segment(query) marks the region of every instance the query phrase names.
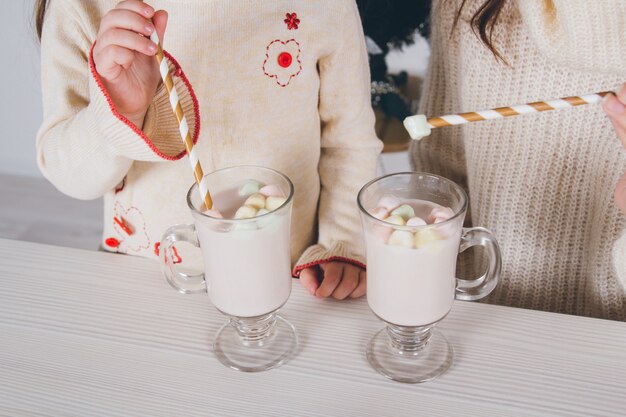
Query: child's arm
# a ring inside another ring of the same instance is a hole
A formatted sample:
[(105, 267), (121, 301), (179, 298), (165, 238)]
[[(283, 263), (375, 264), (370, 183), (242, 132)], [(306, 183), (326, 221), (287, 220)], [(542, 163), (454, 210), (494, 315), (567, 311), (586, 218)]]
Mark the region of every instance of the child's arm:
[[(46, 177), (63, 192), (74, 197), (84, 199), (97, 198), (114, 188), (124, 177), (134, 161), (158, 161), (179, 159), (184, 154), (175, 118), (170, 108), (167, 92), (162, 85), (157, 89), (158, 82), (151, 85), (153, 90), (147, 97), (149, 107), (143, 117), (137, 118), (118, 107), (122, 96), (108, 93), (113, 87), (110, 77), (115, 68), (111, 65), (106, 68), (98, 67), (94, 61), (93, 43), (96, 38), (102, 39), (103, 33), (98, 33), (98, 28), (106, 28), (107, 22), (100, 23), (101, 16), (95, 16), (91, 6), (85, 7), (78, 1), (52, 1), (47, 11), (42, 40), (42, 87), (44, 110), (44, 120), (37, 137), (37, 153), (39, 166)], [(197, 136), (197, 106), (191, 90), (184, 85), (184, 74), (179, 70), (180, 77), (175, 77), (181, 96), (181, 103), (189, 120), (189, 125), (195, 140)], [(123, 58), (124, 51), (117, 46), (123, 39), (114, 40), (100, 42), (114, 47), (99, 49), (99, 63), (107, 64), (115, 51), (116, 58)], [(107, 16), (128, 17), (128, 9), (121, 12), (116, 8), (115, 13), (109, 12)], [(108, 26), (120, 33), (114, 22), (108, 21)], [(108, 79), (104, 78), (98, 71), (107, 71)], [(129, 90), (119, 94), (133, 95)], [(144, 59), (156, 59), (144, 54)], [(142, 2), (124, 2), (129, 4)]]
[[(318, 244), (307, 249), (298, 261), (293, 274), (297, 276), (305, 269), (303, 284), (312, 292), (310, 277), (317, 273), (324, 274), (332, 273), (332, 282), (325, 280), (315, 294), (321, 296), (333, 295), (337, 288), (341, 294), (336, 298), (344, 298), (352, 287), (366, 276), (362, 271), (364, 264), (364, 248), (356, 200), (358, 192), (365, 183), (375, 177), (377, 160), (382, 144), (376, 136), (374, 128), (374, 116), (370, 102), (370, 82), (368, 60), (360, 18), (354, 1), (345, 0), (343, 17), (339, 15), (337, 48), (319, 62), (320, 82), (320, 98), (319, 111), (322, 123), (321, 152), (319, 167), (321, 190), (318, 213), (319, 231)], [(352, 282), (342, 285), (342, 278), (348, 276)], [(322, 268), (318, 267), (323, 264), (329, 264)]]

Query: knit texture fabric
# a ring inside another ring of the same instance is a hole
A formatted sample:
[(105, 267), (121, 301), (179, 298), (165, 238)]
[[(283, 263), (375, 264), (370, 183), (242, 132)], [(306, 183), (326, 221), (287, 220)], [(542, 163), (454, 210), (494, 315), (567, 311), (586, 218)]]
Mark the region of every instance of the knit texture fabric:
[[(169, 18), (164, 47), (177, 59), (170, 62), (181, 101), (205, 172), (236, 165), (258, 165), (271, 167), (287, 175), (296, 186), (292, 225), (292, 260), (294, 264), (320, 263), (336, 256), (359, 265), (364, 254), (356, 200), (357, 191), (376, 174), (376, 162), (381, 145), (374, 132), (374, 117), (370, 105), (368, 60), (357, 7), (351, 0), (250, 2), (246, 0), (206, 0), (156, 1), (150, 5), (168, 10)], [(90, 56), (102, 16), (116, 5), (118, 0), (66, 0), (49, 2), (42, 42), (42, 75), (44, 121), (37, 138), (38, 163), (43, 173), (59, 190), (73, 197), (87, 199), (104, 196), (105, 209), (103, 247), (107, 250), (154, 258), (163, 232), (172, 225), (193, 222), (185, 198), (193, 178), (164, 87), (157, 91), (140, 132), (119, 115), (103, 87)], [(295, 261), (310, 247), (299, 262)]]
[[(503, 258), (502, 280), (486, 302), (526, 308), (626, 321), (626, 220), (613, 201), (614, 186), (626, 169), (626, 154), (600, 106), (593, 105), (434, 130), (431, 136), (411, 145), (411, 156), (415, 168), (444, 175), (466, 187), (470, 197), (469, 223), (490, 229), (500, 241)], [(626, 80), (626, 2), (618, 0), (553, 0), (554, 10), (543, 0), (511, 0), (507, 4), (492, 38), (507, 64), (497, 61), (471, 30), (469, 22), (481, 1), (469, 1), (454, 32), (452, 26), (460, 0), (434, 2), (432, 29), (432, 53), (420, 113), (433, 116), (483, 109), (615, 89)], [(459, 275), (476, 275), (471, 265), (459, 263)]]

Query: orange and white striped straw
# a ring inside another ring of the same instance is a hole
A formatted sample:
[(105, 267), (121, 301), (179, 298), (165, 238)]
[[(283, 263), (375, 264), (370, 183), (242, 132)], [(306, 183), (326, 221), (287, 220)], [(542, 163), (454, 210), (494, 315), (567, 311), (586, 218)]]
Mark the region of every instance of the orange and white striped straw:
[(178, 121), (179, 131), (188, 155), (201, 198), (205, 205), (207, 210), (212, 208), (213, 204), (206, 182), (204, 175), (189, 129), (187, 121), (180, 104), (179, 99), (169, 68), (168, 60), (164, 55), (161, 43), (155, 29), (149, 38), (157, 45), (157, 50), (156, 57), (159, 64), (160, 73), (163, 81), (169, 94), (169, 101)]
[(508, 117), (572, 107), (589, 104), (595, 104), (601, 102), (602, 98), (611, 93), (613, 93), (609, 91), (599, 93), (568, 97), (547, 101), (542, 101), (525, 104), (466, 113), (427, 118), (427, 122), (430, 128), (436, 128), (448, 126), (459, 125), (474, 122), (497, 119)]

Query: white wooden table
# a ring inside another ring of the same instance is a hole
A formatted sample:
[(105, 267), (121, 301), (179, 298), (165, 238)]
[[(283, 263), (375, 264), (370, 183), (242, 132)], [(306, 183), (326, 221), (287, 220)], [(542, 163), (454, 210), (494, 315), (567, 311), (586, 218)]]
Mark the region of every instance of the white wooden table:
[(458, 302), (440, 327), (455, 347), (455, 362), (448, 372), (434, 382), (409, 386), (387, 380), (370, 368), (363, 353), (368, 339), (382, 326), (367, 308), (365, 300), (342, 302), (314, 299), (295, 283), (293, 293), (282, 314), (298, 328), (301, 346), (298, 355), (283, 367), (263, 373), (249, 374), (229, 370), (216, 360), (210, 348), (214, 334), (226, 320), (210, 304), (206, 295), (180, 295), (167, 285), (155, 262), (143, 259), (0, 239), (0, 416), (190, 416), (194, 415), (237, 416), (536, 416), (598, 416), (626, 414), (626, 323), (622, 323), (471, 303)]

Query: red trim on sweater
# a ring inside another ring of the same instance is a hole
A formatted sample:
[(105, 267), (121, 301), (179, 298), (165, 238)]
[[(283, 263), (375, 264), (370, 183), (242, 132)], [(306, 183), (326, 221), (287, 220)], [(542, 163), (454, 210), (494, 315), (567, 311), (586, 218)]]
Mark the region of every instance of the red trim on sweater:
[(301, 271), (305, 269), (320, 265), (321, 264), (332, 262), (342, 262), (351, 264), (359, 267), (366, 270), (366, 265), (358, 261), (349, 258), (338, 256), (333, 256), (328, 258), (316, 261), (301, 265), (296, 265), (291, 273), (294, 278), (299, 278)]
[[(165, 160), (175, 161), (180, 159), (186, 154), (185, 150), (175, 156), (169, 156), (162, 153), (144, 133), (144, 132), (117, 111), (116, 107), (103, 84), (101, 79), (95, 68), (95, 63), (93, 59), (93, 50), (95, 46), (95, 41), (89, 52), (89, 66), (93, 77), (95, 81), (105, 98), (113, 115), (119, 120), (125, 124), (146, 143), (146, 144), (156, 155)], [(195, 145), (197, 142), (200, 130), (200, 113), (198, 101), (194, 91), (190, 83), (179, 64), (168, 52), (164, 51), (164, 54), (176, 69), (176, 72), (181, 78), (188, 90), (194, 106), (195, 121), (194, 126), (195, 130), (192, 138)]]

